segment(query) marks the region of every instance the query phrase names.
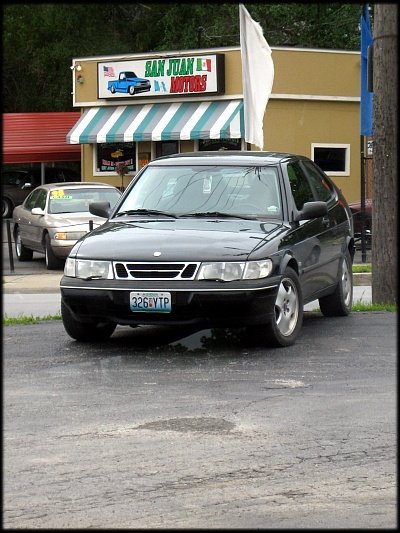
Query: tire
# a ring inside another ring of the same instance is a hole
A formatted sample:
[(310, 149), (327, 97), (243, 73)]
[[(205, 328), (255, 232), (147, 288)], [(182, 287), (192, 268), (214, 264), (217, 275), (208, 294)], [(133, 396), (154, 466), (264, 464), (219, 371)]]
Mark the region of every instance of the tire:
[(349, 253), (347, 250), (345, 255), (342, 259), (339, 270), (339, 279), (335, 291), (331, 294), (323, 297), (319, 299), (320, 310), (324, 316), (346, 316), (350, 314), (352, 306), (353, 296), (353, 287), (352, 264), (351, 258)]
[(278, 290), (271, 319), (269, 323), (257, 328), (257, 337), (261, 339), (264, 344), (269, 346), (282, 347), (293, 345), (296, 341), (301, 329), (303, 320), (303, 304), (301, 287), (297, 273), (292, 268), (287, 267), (281, 280)]
[(69, 336), (74, 339), (81, 342), (93, 342), (106, 340), (112, 335), (116, 328), (116, 324), (108, 322), (95, 323), (81, 322), (74, 317), (66, 305), (61, 300), (61, 312), (63, 324), (66, 331)]
[(111, 89), (111, 93), (114, 94), (115, 94), (116, 90), (114, 85), (112, 85), (110, 91)]
[(64, 263), (62, 260), (55, 256), (51, 246), (49, 234), (45, 234), (45, 256), (46, 268), (49, 270), (59, 270), (63, 268)]
[(33, 251), (27, 248), (23, 245), (20, 233), (19, 227), (17, 225), (14, 232), (15, 250), (18, 261), (22, 262), (31, 261), (33, 256)]
[(135, 87), (133, 86), (129, 86), (128, 91), (130, 95), (135, 95)]
[(14, 207), (11, 200), (7, 198), (2, 198), (2, 218), (4, 219), (11, 218), (13, 210), (13, 206)]

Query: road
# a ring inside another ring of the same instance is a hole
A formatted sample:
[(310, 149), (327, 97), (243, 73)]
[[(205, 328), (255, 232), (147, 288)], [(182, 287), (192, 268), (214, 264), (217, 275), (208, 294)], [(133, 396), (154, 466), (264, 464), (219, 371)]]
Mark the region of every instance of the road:
[(355, 313), (345, 318), (323, 318), (320, 313), (307, 313), (300, 338), (294, 347), (269, 350), (254, 345), (251, 340), (227, 330), (177, 333), (164, 328), (119, 328), (110, 340), (99, 345), (75, 343), (67, 336), (59, 320), (32, 325), (4, 327), (3, 336), (3, 525), (4, 529), (90, 528), (137, 528), (344, 529), (385, 529), (397, 527), (396, 313)]

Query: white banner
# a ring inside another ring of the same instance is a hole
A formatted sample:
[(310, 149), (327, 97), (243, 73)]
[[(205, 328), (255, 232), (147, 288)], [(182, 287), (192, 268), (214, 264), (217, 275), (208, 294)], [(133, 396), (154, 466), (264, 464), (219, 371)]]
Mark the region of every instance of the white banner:
[(264, 150), (263, 125), (264, 114), (271, 93), (274, 77), (274, 67), (270, 48), (264, 37), (262, 28), (259, 23), (254, 21), (243, 4), (239, 4), (240, 26), (240, 37), (242, 68), (243, 97), (244, 101), (245, 137), (246, 142), (256, 145), (260, 150)]

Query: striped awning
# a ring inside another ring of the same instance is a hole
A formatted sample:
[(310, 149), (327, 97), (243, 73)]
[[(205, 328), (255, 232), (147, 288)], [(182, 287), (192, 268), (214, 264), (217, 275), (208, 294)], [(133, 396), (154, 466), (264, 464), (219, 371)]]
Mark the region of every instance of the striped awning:
[(242, 100), (225, 100), (221, 101), (209, 101), (170, 103), (138, 104), (126, 106), (114, 106), (94, 107), (85, 111), (67, 135), (67, 143), (72, 144), (114, 143), (119, 142), (178, 140), (205, 139), (235, 139), (244, 137), (244, 123), (243, 104)]

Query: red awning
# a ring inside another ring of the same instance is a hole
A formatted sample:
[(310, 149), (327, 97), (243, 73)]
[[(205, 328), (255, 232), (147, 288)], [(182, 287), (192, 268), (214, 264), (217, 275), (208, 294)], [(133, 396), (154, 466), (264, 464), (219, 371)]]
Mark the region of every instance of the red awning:
[(81, 116), (81, 112), (50, 112), (46, 113), (3, 113), (3, 164), (20, 163), (28, 163), (81, 161), (81, 146), (68, 144), (65, 137)]

